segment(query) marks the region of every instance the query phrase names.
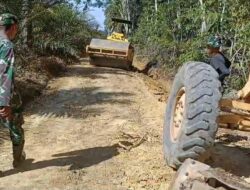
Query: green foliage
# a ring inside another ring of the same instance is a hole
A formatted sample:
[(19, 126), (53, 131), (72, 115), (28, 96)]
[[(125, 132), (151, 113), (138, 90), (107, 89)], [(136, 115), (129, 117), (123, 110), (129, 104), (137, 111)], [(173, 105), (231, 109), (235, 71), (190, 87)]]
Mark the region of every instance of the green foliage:
[(137, 26), (139, 17), (140, 17), (142, 8), (142, 0), (122, 0), (124, 1), (118, 0), (107, 0), (106, 3), (105, 9), (106, 21), (105, 20), (106, 29), (109, 30), (112, 28), (112, 23), (111, 19), (112, 17), (121, 18), (126, 20), (130, 20), (132, 23), (132, 28), (131, 26), (132, 32), (133, 32)]
[[(40, 51), (51, 51), (62, 54), (67, 55), (76, 56), (79, 50), (83, 51), (86, 45), (92, 36), (93, 30), (91, 25), (87, 21), (86, 15), (78, 13), (72, 9), (68, 5), (59, 5), (52, 8), (44, 10), (44, 8), (38, 5), (39, 6), (34, 7), (32, 16), (34, 16), (33, 22), (33, 31), (34, 47)], [(41, 14), (36, 17), (38, 12), (45, 12), (45, 14)]]
[[(205, 44), (208, 36), (219, 34), (229, 40), (232, 45), (230, 48), (224, 48), (224, 52), (232, 60), (232, 74), (229, 78), (233, 88), (241, 88), (248, 77), (249, 70), (248, 66), (250, 58), (250, 25), (249, 21), (250, 15), (249, 9), (250, 5), (250, 0), (240, 0), (236, 1), (232, 0), (170, 0), (144, 0), (135, 2), (140, 9), (135, 10), (131, 8), (125, 12), (129, 12), (132, 19), (136, 12), (137, 16), (134, 25), (135, 26), (132, 41), (141, 50), (138, 53), (151, 58), (164, 65), (164, 68), (171, 69), (184, 63), (184, 62), (193, 60), (202, 61), (206, 60)], [(107, 21), (107, 27), (109, 27), (109, 16), (117, 14), (121, 16), (121, 10), (115, 7), (125, 1), (117, 0), (110, 0), (109, 5), (106, 11)], [(240, 76), (237, 81), (233, 75)], [(131, 0), (130, 3), (133, 4), (136, 0)]]
[(0, 0), (0, 12), (3, 13), (7, 12), (14, 13), (18, 16), (19, 15), (21, 15), (22, 0), (11, 0), (13, 1)]
[(203, 38), (194, 38), (196, 39), (189, 40), (183, 43), (182, 41), (180, 48), (182, 49), (182, 54), (181, 52), (178, 58), (177, 57), (177, 62), (179, 63), (183, 63), (187, 62), (191, 60), (196, 61), (205, 61), (205, 47), (203, 44)]
[[(89, 17), (87, 11), (81, 11), (78, 6), (88, 4), (89, 6), (95, 3), (101, 4), (101, 1), (80, 1), (46, 0), (20, 0), (6, 1), (0, 0), (0, 10), (2, 13), (7, 11), (13, 13), (18, 16), (20, 23), (20, 35), (19, 35), (16, 43), (19, 49), (27, 48), (40, 54), (54, 54), (62, 56), (71, 56), (75, 57), (80, 55), (85, 49), (85, 47), (93, 36), (99, 37), (101, 34), (98, 30), (98, 24)], [(71, 4), (75, 1), (78, 4)]]

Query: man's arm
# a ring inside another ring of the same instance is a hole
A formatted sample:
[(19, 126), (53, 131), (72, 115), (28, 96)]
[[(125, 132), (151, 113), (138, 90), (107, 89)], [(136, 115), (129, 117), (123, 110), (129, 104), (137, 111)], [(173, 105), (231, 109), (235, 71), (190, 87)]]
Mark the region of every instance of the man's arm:
[(1, 48), (0, 55), (0, 105), (1, 107), (10, 106), (11, 93), (13, 80), (14, 70), (13, 71), (14, 58), (14, 54), (12, 45), (6, 44)]

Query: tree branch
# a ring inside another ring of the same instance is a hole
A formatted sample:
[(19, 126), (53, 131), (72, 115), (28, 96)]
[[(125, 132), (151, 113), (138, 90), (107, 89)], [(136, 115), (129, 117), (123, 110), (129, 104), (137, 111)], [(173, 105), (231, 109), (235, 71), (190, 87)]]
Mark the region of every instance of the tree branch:
[(65, 2), (65, 0), (40, 0), (40, 4), (41, 3), (47, 8), (51, 7), (57, 4), (60, 4)]

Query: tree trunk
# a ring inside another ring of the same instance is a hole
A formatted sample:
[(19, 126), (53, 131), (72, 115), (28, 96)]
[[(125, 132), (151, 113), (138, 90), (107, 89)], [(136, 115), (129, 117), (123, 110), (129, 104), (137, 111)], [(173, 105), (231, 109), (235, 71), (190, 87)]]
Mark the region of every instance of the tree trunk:
[(158, 10), (158, 2), (159, 1), (155, 0), (155, 11), (157, 14)]
[[(121, 14), (121, 18), (127, 20), (131, 20), (131, 13), (129, 0), (125, 0), (121, 1), (121, 8), (120, 12)], [(129, 26), (128, 25), (124, 25), (126, 30), (126, 32), (127, 34), (129, 30)]]
[(25, 50), (27, 48), (32, 45), (30, 44), (33, 43), (29, 40), (31, 40), (32, 30), (32, 26), (33, 25), (29, 24), (29, 20), (28, 20), (31, 9), (31, 0), (23, 0), (22, 5), (22, 14), (21, 31), (21, 37), (22, 45)]
[(224, 0), (222, 0), (223, 7), (222, 10), (220, 22), (220, 31), (223, 32), (222, 30), (223, 30), (224, 14), (225, 16), (226, 6), (226, 1)]
[(177, 8), (176, 17), (179, 21), (178, 25), (177, 23), (178, 32), (179, 30), (177, 37), (178, 42), (179, 41), (182, 41), (182, 24), (180, 19), (181, 15), (181, 8), (180, 3)]
[(202, 14), (202, 20), (201, 29), (201, 33), (202, 33), (206, 32), (207, 28), (206, 19), (206, 14), (205, 5), (203, 1), (204, 0), (199, 0), (201, 6)]

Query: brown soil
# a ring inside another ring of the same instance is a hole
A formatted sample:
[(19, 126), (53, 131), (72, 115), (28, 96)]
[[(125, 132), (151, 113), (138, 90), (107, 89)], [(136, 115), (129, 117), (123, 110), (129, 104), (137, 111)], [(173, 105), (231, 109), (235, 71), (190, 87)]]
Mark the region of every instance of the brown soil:
[(24, 105), (31, 101), (36, 97), (40, 95), (41, 95), (42, 90), (47, 86), (48, 81), (52, 78), (59, 76), (63, 71), (66, 71), (66, 62), (63, 60), (59, 58), (54, 56), (46, 57), (35, 57), (34, 55), (25, 59), (23, 59), (27, 62), (23, 62), (17, 61), (17, 65), (19, 65), (16, 70), (15, 85), (21, 94)]
[[(96, 68), (86, 64), (70, 66), (64, 75), (50, 81), (43, 94), (29, 105), (25, 113), (26, 149), (27, 159), (20, 169), (12, 169), (11, 145), (6, 131), (1, 132), (0, 146), (1, 150), (0, 154), (2, 175), (0, 179), (0, 189), (39, 189), (100, 190), (146, 190), (166, 190), (175, 173), (172, 169), (165, 165), (162, 152), (162, 130), (166, 97), (169, 87), (140, 74), (109, 68)], [(218, 134), (216, 146), (212, 158), (209, 163), (214, 167), (224, 169), (248, 181), (250, 177), (250, 133), (221, 129)]]
[(0, 180), (0, 189), (91, 189), (100, 189), (104, 190), (119, 189), (166, 189), (174, 174), (173, 170), (165, 166), (162, 153), (162, 135), (163, 117), (165, 104), (160, 102), (149, 92), (142, 79), (136, 74), (109, 68), (96, 68), (85, 65), (76, 65), (68, 68), (68, 72), (64, 76), (51, 80), (41, 97), (37, 99), (29, 105), (25, 113), (26, 148), (27, 159), (20, 169), (12, 169), (11, 145), (6, 133), (4, 141), (1, 145), (0, 166), (3, 176)]
[[(250, 131), (243, 131), (231, 129), (223, 128), (219, 128), (216, 138), (216, 143), (212, 153), (211, 157), (206, 163), (214, 168), (223, 170), (233, 175), (240, 177), (247, 182), (250, 183)], [(168, 94), (171, 90), (171, 80), (163, 74), (156, 74), (156, 75), (149, 77), (142, 75), (145, 83), (148, 87), (149, 91), (154, 94), (155, 97), (161, 102), (166, 102), (167, 98), (168, 98)]]
[[(225, 170), (227, 172), (240, 177), (247, 182), (250, 183), (250, 131), (245, 131), (235, 130), (223, 128), (219, 128), (216, 138), (216, 143), (212, 153), (211, 157), (206, 163), (214, 168), (219, 169)], [(164, 75), (155, 79), (150, 78), (144, 75), (143, 77), (146, 85), (148, 86), (149, 91), (153, 93), (158, 100), (162, 102), (166, 102), (168, 94), (171, 90), (170, 83), (171, 85), (171, 80)]]

